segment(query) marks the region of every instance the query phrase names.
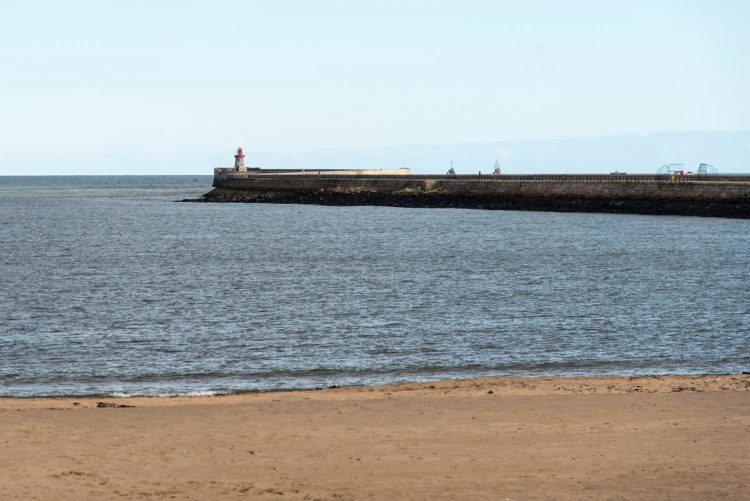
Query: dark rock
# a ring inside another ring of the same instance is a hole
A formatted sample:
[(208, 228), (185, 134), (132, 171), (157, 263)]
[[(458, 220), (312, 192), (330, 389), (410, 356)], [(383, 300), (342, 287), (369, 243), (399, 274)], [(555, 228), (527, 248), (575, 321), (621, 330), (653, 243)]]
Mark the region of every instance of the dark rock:
[(135, 406), (130, 405), (114, 403), (110, 402), (97, 402), (96, 407), (99, 408), (132, 408)]

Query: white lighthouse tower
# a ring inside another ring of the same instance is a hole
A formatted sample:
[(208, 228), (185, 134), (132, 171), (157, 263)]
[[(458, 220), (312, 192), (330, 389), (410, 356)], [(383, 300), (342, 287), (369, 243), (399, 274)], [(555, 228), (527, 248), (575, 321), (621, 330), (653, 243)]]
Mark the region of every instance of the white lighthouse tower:
[(247, 168), (246, 168), (244, 160), (244, 156), (242, 147), (238, 147), (235, 155), (235, 159), (234, 170), (237, 172), (247, 172)]

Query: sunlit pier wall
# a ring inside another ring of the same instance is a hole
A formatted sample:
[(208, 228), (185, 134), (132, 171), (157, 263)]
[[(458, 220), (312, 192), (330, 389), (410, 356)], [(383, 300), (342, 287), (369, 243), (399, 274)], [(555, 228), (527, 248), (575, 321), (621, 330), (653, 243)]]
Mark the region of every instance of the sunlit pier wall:
[(736, 217), (750, 218), (750, 176), (607, 175), (366, 175), (318, 174), (311, 172), (291, 174), (283, 173), (265, 174), (237, 173), (230, 169), (215, 169), (214, 190), (205, 196), (206, 201), (259, 201), (287, 203), (317, 203), (337, 205), (388, 205), (418, 207), (459, 207), (468, 208), (608, 212)]

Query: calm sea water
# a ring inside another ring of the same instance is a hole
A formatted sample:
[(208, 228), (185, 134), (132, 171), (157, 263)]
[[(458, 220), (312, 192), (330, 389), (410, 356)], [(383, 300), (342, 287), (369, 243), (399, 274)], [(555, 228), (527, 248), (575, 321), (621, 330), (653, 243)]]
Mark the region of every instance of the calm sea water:
[(153, 394), (314, 387), (484, 375), (711, 373), (750, 370), (750, 220), (559, 213), (248, 204), (191, 204), (172, 201), (202, 194), (211, 187), (208, 176), (162, 177), (0, 177), (0, 395)]

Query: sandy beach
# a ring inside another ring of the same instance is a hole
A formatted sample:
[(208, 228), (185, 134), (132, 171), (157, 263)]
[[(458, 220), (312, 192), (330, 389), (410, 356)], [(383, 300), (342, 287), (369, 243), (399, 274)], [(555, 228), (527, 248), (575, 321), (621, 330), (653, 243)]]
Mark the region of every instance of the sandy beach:
[(750, 375), (544, 378), (501, 377), (395, 385), (370, 388), (331, 388), (322, 390), (193, 397), (0, 399), (0, 499), (561, 499), (750, 499)]

